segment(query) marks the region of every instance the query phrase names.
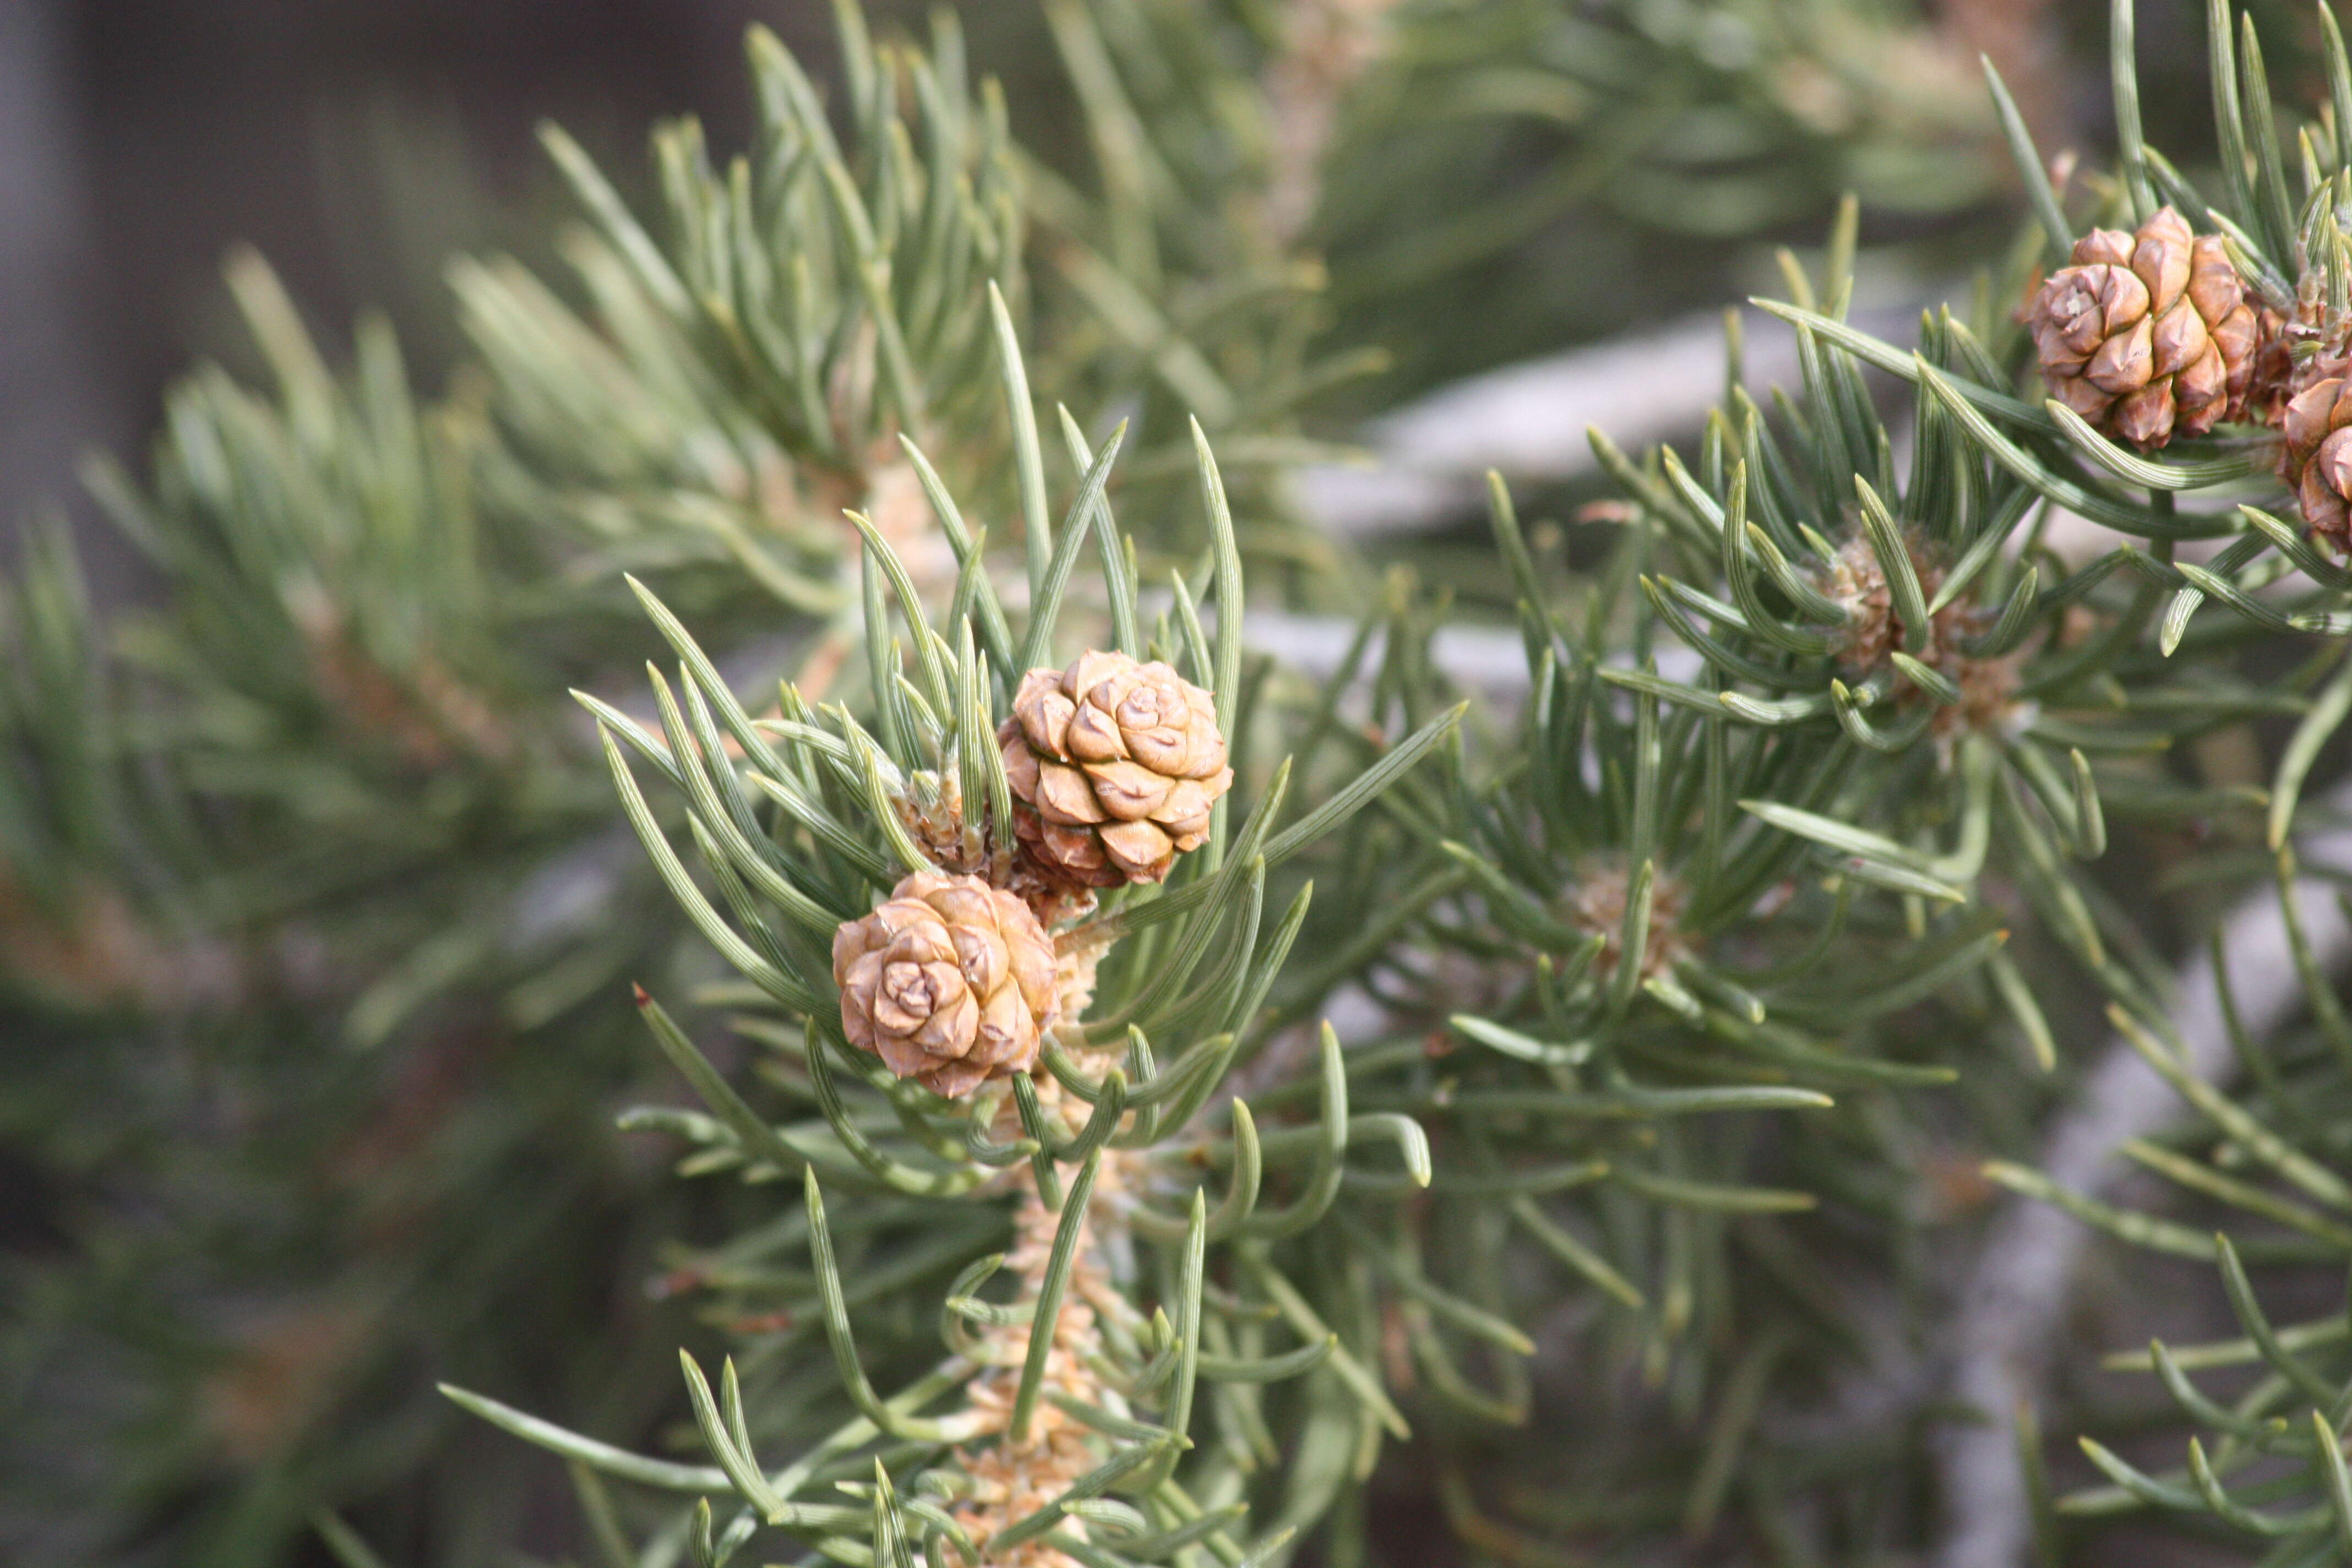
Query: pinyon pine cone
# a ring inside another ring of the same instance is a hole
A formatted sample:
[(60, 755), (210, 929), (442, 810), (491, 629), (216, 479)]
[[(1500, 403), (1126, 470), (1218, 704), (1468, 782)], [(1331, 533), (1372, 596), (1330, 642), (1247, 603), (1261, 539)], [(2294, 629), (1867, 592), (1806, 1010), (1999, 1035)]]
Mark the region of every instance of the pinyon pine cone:
[(998, 739), (1016, 805), (1015, 831), (1042, 868), (1069, 882), (1093, 888), (1160, 881), (1177, 853), (1195, 848), (1207, 836), (1212, 807), (1234, 779), (1212, 697), (1160, 660), (1141, 664), (1122, 654), (1089, 650), (1065, 670), (1034, 668), (1024, 677)]
[(2071, 265), (2050, 277), (2034, 301), (2030, 320), (2042, 370), (2053, 395), (2094, 425), (2146, 450), (2162, 447), (2179, 435), (2202, 435), (2221, 419), (2242, 416), (2262, 337), (2260, 318), (2218, 236), (2196, 237), (2177, 212), (2166, 205), (2133, 234), (2095, 229), (2074, 244)]
[(850, 1044), (878, 1054), (893, 1072), (950, 1098), (961, 1096), (990, 1078), (1003, 1078), (1033, 1066), (1055, 1011), (1055, 961), (1051, 939), (1021, 900), (973, 876), (919, 871), (902, 880), (887, 901), (835, 931), (833, 951), (834, 975), (840, 989), (844, 1028)]
[(2302, 515), (2311, 532), (2341, 553), (2352, 553), (2352, 384), (2340, 373), (2315, 382), (2287, 403), (2283, 417), (2284, 443), (2280, 473), (2296, 494)]

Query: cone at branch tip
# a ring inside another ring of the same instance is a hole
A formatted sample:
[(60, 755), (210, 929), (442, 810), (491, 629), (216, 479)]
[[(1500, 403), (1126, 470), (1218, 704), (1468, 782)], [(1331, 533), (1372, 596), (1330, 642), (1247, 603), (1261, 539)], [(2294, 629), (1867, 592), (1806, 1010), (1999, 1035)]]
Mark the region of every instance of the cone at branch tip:
[(1024, 675), (998, 738), (1015, 805), (1015, 827), (1024, 847), (1046, 873), (1078, 886), (1105, 887), (1162, 880), (1177, 856), (1206, 841), (1214, 804), (1230, 787), (1234, 777), (1212, 696), (1161, 661), (1140, 663), (1118, 652), (1088, 651), (1065, 669), (1035, 668)]
[(852, 1046), (877, 1054), (894, 1073), (952, 1098), (1032, 1067), (1055, 1012), (1054, 949), (1045, 929), (1021, 899), (976, 877), (920, 870), (901, 881), (885, 903), (836, 931), (833, 949), (834, 976), (840, 989), (844, 1031)]

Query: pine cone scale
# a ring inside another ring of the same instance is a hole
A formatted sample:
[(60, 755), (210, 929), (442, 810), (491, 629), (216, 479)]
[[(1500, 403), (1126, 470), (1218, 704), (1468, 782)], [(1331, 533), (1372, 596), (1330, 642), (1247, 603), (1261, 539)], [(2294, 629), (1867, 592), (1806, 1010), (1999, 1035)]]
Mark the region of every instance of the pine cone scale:
[(2151, 308), (2158, 313), (2168, 310), (2186, 290), (2190, 278), (2195, 238), (2188, 225), (2172, 207), (2164, 207), (2151, 217), (2135, 237), (2130, 268), (2147, 285), (2151, 296)]
[(2071, 410), (2090, 421), (2098, 421), (2113, 405), (2116, 398), (2096, 386), (2086, 378), (2070, 377), (2053, 387), (2056, 398)]
[(2205, 323), (2192, 305), (2184, 299), (2155, 321), (2149, 344), (2153, 353), (2152, 374), (2176, 375), (2213, 358), (2212, 341)]
[(2331, 431), (2331, 414), (2344, 384), (2340, 377), (2320, 380), (2288, 402), (2284, 417), (2284, 437), (2291, 448), (2298, 447), (2307, 451), (2317, 447)]
[(1134, 761), (1088, 764), (1084, 771), (1092, 785), (1094, 795), (1109, 818), (1125, 823), (1153, 816), (1169, 796), (1177, 782)]
[(2153, 373), (2152, 323), (2144, 314), (2137, 322), (2107, 338), (2095, 351), (2083, 374), (2104, 391), (2121, 395), (2138, 392), (2147, 386)]
[(2169, 381), (2151, 384), (2121, 401), (2114, 408), (2111, 420), (2117, 433), (2142, 448), (2162, 445), (2174, 426), (2179, 413)]
[(1075, 702), (1060, 689), (1058, 672), (1040, 668), (1025, 674), (1014, 700), (1015, 720), (1033, 748), (1055, 756), (1066, 753), (1068, 731), (1077, 713)]
[(2298, 496), (2306, 518), (2342, 548), (2347, 543), (2347, 513), (2352, 507), (2352, 430), (2338, 429), (2320, 444), (2305, 471)]
[(1093, 789), (1084, 770), (1051, 763), (1041, 763), (1038, 768), (1038, 787), (1034, 805), (1051, 820), (1066, 826), (1093, 826), (1111, 819), (1111, 814)]
[(2287, 402), (2280, 421), (2284, 437), (2279, 474), (2294, 491), (2303, 520), (2312, 533), (2341, 553), (2352, 553), (2352, 395), (2343, 375), (2317, 380)]
[(1159, 826), (1148, 820), (1112, 824), (1099, 830), (1097, 835), (1111, 861), (1131, 881), (1158, 881), (1164, 878), (1172, 862), (1178, 842)]
[(1128, 754), (1126, 744), (1114, 717), (1091, 703), (1074, 717), (1065, 732), (1064, 752), (1083, 762), (1097, 763), (1124, 759)]

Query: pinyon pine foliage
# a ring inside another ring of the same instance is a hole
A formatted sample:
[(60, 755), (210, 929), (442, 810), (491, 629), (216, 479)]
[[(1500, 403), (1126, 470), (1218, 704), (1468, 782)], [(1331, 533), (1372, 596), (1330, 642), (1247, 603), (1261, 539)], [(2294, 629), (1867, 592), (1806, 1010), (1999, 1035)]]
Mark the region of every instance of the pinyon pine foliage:
[[(545, 133), (578, 212), (557, 276), (468, 258), (448, 278), (474, 354), (443, 395), (421, 395), (381, 323), (330, 354), (257, 258), (229, 269), (269, 384), (202, 371), (174, 392), (150, 463), (92, 465), (91, 490), (160, 578), (151, 611), (94, 616), (62, 532), (38, 534), (5, 593), (0, 935), (12, 1016), (10, 1139), (79, 1201), (56, 1256), (9, 1260), (3, 1541), (33, 1561), (1084, 1568), (1412, 1564), (2352, 1563), (2352, 1009), (2346, 723), (2352, 700), (2352, 69), (2335, 16), (2205, 14), (2211, 114), (2144, 101), (2131, 0), (2105, 18), (2112, 158), (2035, 144), (2046, 115), (1987, 64), (1979, 100), (1900, 7), (1044, 0), (1039, 21), (1075, 134), (1033, 137), (942, 11), (917, 41), (841, 3), (830, 75), (751, 36), (752, 143), (722, 155), (689, 120), (659, 130), (646, 188)], [(1641, 451), (1589, 433), (1605, 492), (1538, 494), (1490, 477), (1482, 545), (1389, 567), (1302, 500), (1339, 405), (1377, 402), (1375, 336), (1464, 320), (1463, 341), (1390, 343), (1406, 382), (1468, 365), (1542, 300), (1471, 306), (1564, 211), (1675, 241), (1820, 223), (1727, 336), (1683, 441)], [(1890, 266), (1864, 238), (1883, 207), (1953, 212), (1978, 265), (1900, 332), (1856, 301)], [(1544, 124), (1532, 184), (1503, 156), (1519, 117)], [(1768, 332), (1794, 348), (1784, 385), (1751, 382)], [(2005, 172), (2022, 227), (1986, 218)]]

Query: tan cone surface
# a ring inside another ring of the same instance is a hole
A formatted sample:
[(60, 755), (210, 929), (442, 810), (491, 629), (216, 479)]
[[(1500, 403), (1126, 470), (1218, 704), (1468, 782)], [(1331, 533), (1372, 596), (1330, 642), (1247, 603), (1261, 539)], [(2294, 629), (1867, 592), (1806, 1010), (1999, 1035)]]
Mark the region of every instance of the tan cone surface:
[(972, 876), (924, 871), (905, 878), (887, 902), (835, 931), (833, 971), (840, 991), (845, 1033), (852, 1045), (878, 1054), (893, 1072), (952, 1098), (967, 1093), (988, 1079), (1006, 1077), (1033, 1066), (1055, 1008), (1055, 957), (1050, 938), (1023, 900)]
[(1123, 654), (1089, 651), (1064, 670), (1034, 668), (1024, 676), (999, 739), (1011, 787), (1020, 802), (1015, 826), (1025, 846), (1047, 870), (1081, 886), (1109, 887), (1130, 881), (1155, 882), (1166, 876), (1175, 854), (1195, 848), (1207, 837), (1212, 808), (1234, 780), (1212, 696), (1159, 660), (1140, 664)]
[(2095, 229), (2074, 244), (2071, 265), (2050, 277), (2034, 301), (2030, 320), (2042, 370), (2052, 395), (2100, 429), (2147, 450), (2164, 446), (2177, 436), (2204, 435), (2220, 420), (2242, 416), (2260, 347), (2261, 321), (2219, 236), (2196, 237), (2178, 213), (2167, 205), (2133, 234)]

